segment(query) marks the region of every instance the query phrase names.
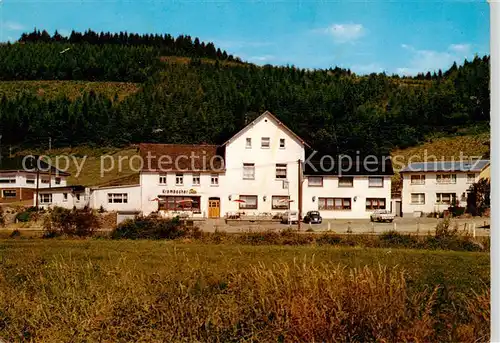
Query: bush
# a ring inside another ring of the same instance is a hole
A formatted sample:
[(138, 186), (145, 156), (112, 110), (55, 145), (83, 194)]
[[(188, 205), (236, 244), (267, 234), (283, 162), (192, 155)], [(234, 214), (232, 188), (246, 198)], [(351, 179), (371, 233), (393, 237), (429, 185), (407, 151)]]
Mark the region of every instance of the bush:
[(15, 218), (17, 222), (29, 222), (31, 219), (31, 214), (33, 213), (26, 211), (25, 211), (18, 213)]
[(450, 220), (447, 218), (437, 224), (435, 234), (436, 238), (455, 237), (458, 235), (458, 228), (457, 224), (452, 228), (450, 228)]
[(168, 219), (161, 218), (155, 215), (151, 215), (146, 217), (140, 216), (134, 219), (129, 219), (119, 224), (111, 234), (111, 238), (116, 239), (174, 239), (188, 236), (198, 238), (201, 234), (199, 228), (195, 227), (189, 227), (183, 224), (179, 218), (179, 217)]
[(91, 236), (94, 232), (100, 228), (100, 222), (96, 214), (91, 209), (75, 209), (71, 210), (57, 207), (49, 211), (48, 217), (46, 216), (43, 224), (44, 232), (44, 237), (47, 238), (54, 237), (60, 235), (76, 236), (80, 237)]
[(449, 207), (448, 210), (452, 215), (453, 217), (457, 217), (462, 215), (464, 214), (466, 209), (465, 207), (453, 206), (454, 207)]
[(380, 240), (383, 246), (392, 247), (403, 247), (407, 248), (416, 247), (418, 244), (418, 237), (407, 234), (402, 234), (393, 230), (391, 231), (385, 232), (380, 235)]

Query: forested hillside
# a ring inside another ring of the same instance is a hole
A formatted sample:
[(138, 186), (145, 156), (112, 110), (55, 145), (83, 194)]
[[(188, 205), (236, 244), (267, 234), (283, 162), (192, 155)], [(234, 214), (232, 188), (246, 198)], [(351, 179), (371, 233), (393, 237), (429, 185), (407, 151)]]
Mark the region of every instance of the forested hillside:
[[(54, 147), (86, 144), (104, 146), (118, 146), (141, 142), (187, 143), (220, 143), (243, 126), (245, 122), (264, 110), (270, 110), (313, 146), (332, 152), (352, 153), (359, 150), (365, 153), (387, 153), (395, 148), (415, 145), (431, 133), (444, 132), (453, 135), (465, 128), (473, 126), (483, 130), (488, 129), (489, 113), (489, 57), (477, 58), (460, 66), (454, 65), (447, 71), (404, 79), (383, 74), (359, 76), (340, 68), (310, 71), (293, 67), (256, 66), (239, 60), (218, 49), (211, 43), (201, 43), (186, 36), (175, 39), (170, 36), (97, 33), (91, 31), (81, 34), (73, 32), (68, 38), (36, 31), (22, 36), (19, 42), (0, 46), (0, 80), (48, 80), (125, 81), (139, 83), (139, 89), (118, 101), (103, 92), (91, 89), (76, 97), (64, 93), (56, 97), (46, 97), (30, 92), (17, 92), (8, 96), (4, 94), (0, 101), (0, 132), (3, 144), (26, 147), (35, 147), (45, 144), (50, 136)], [(178, 63), (164, 56), (185, 56), (190, 58), (188, 63)], [(215, 63), (205, 63), (204, 59), (213, 59)]]

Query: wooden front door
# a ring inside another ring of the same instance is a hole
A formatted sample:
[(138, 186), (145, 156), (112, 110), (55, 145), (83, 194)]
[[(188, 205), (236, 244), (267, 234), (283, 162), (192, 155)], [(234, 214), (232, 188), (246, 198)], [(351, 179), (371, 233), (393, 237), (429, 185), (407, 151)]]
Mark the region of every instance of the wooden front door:
[(220, 199), (218, 198), (212, 198), (210, 199), (209, 200), (208, 213), (208, 217), (211, 218), (219, 218), (220, 216)]

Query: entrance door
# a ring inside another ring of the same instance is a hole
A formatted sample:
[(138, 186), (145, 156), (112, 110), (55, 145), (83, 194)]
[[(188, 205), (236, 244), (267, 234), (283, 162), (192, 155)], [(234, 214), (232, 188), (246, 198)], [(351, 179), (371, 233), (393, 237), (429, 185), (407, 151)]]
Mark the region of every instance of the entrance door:
[(220, 198), (210, 198), (209, 200), (208, 213), (208, 217), (211, 218), (219, 218), (220, 216)]

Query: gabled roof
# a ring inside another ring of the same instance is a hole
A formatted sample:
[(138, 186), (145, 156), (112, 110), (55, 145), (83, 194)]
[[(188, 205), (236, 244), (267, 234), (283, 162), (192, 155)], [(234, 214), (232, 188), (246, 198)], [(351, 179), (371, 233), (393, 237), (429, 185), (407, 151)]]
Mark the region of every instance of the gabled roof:
[(422, 162), (418, 162), (412, 163), (407, 166), (400, 171), (400, 173), (413, 172), (480, 172), (490, 164), (490, 160), (477, 160), (473, 161), (467, 160), (461, 160), (459, 161), (444, 161)]
[(262, 118), (262, 117), (267, 116), (271, 119), (279, 126), (280, 126), (292, 136), (295, 138), (305, 146), (310, 148), (310, 146), (300, 137), (296, 134), (284, 124), (274, 115), (270, 112), (269, 111), (265, 111), (259, 116), (234, 135), (222, 145), (224, 146), (226, 145), (245, 132), (252, 126)]
[(351, 162), (347, 159), (342, 159), (337, 156), (329, 156), (326, 158), (321, 159), (324, 155), (318, 157), (314, 160), (306, 160), (304, 164), (304, 176), (340, 176), (390, 176), (394, 174), (392, 163), (389, 157), (379, 156), (376, 161), (369, 159), (359, 158), (358, 162), (354, 157)]
[(218, 173), (223, 172), (225, 167), (224, 160), (224, 149), (216, 145), (198, 145), (176, 144), (159, 144), (141, 143), (139, 146), (139, 152), (143, 162), (142, 171), (157, 172), (211, 172)]
[(28, 156), (4, 157), (0, 157), (0, 172), (36, 172), (38, 165), (40, 169), (39, 172), (41, 174), (47, 174), (67, 176), (71, 175), (71, 174), (57, 169), (44, 161), (39, 158), (41, 157), (32, 155)]

